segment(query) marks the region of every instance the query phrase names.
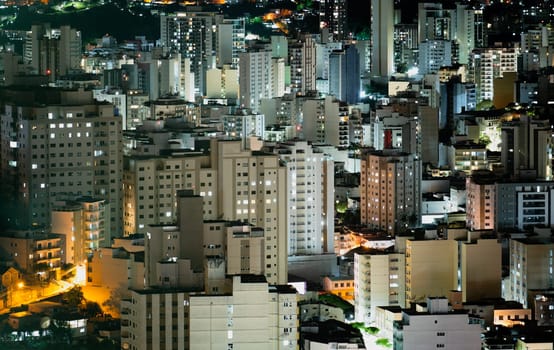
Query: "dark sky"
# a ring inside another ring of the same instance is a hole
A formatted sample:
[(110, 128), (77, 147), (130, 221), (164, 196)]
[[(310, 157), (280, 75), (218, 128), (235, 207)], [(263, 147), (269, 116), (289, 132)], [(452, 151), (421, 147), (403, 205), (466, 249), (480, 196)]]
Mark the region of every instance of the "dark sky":
[[(350, 29), (355, 32), (364, 27), (365, 26), (370, 27), (370, 20), (371, 0), (348, 0), (348, 14)], [(418, 0), (382, 0), (385, 1), (395, 1), (396, 7), (401, 9), (403, 23), (412, 23), (417, 20), (417, 8)]]

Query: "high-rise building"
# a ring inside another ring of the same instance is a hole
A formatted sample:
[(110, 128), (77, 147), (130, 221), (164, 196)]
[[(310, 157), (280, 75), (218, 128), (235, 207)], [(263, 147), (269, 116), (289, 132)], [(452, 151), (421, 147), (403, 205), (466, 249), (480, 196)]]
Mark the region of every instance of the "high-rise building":
[(322, 23), (323, 28), (328, 28), (329, 32), (332, 36), (334, 41), (340, 41), (348, 38), (347, 0), (324, 0), (320, 2), (320, 23)]
[(308, 92), (316, 90), (316, 51), (315, 40), (309, 35), (305, 34), (296, 40), (290, 40), (288, 48), (290, 71), (290, 88), (291, 92), (301, 95), (306, 95)]
[(394, 42), (393, 38), (394, 30), (394, 2), (387, 0), (371, 0), (371, 38), (372, 42), (371, 51), (371, 75), (386, 77), (394, 73)]
[(240, 138), (242, 142), (242, 147), (245, 149), (251, 149), (250, 144), (250, 139), (251, 137), (263, 139), (265, 128), (265, 117), (263, 114), (253, 113), (246, 109), (239, 109), (233, 114), (226, 114), (222, 116), (223, 130), (224, 134), (232, 138)]
[(218, 26), (218, 39), (217, 62), (217, 67), (222, 67), (228, 64), (233, 69), (237, 69), (239, 66), (239, 54), (245, 50), (245, 40), (246, 36), (245, 29), (245, 18), (235, 18), (231, 19), (225, 18)]
[(493, 230), (495, 227), (495, 207), (496, 194), (495, 177), (487, 170), (482, 172), (475, 172), (466, 178), (466, 219), (467, 227), (472, 230)]
[(222, 68), (215, 68), (207, 71), (206, 94), (206, 98), (211, 99), (227, 99), (233, 101), (239, 100), (239, 83), (238, 70), (230, 68), (230, 66), (225, 66)]
[(458, 62), (461, 64), (468, 64), (469, 54), (476, 46), (476, 35), (478, 32), (478, 15), (481, 10), (470, 7), (462, 3), (456, 3), (456, 27), (455, 38), (459, 46), (458, 57)]
[(286, 36), (280, 35), (272, 35), (271, 38), (271, 43), (272, 57), (277, 58), (283, 58), (288, 60), (288, 40)]
[(493, 81), (495, 78), (502, 77), (505, 72), (517, 72), (517, 58), (519, 49), (513, 48), (483, 48), (474, 50), (469, 54), (468, 65), (468, 81), (476, 83), (477, 95), (477, 103), (486, 100), (493, 100)]
[(332, 96), (326, 96), (324, 99), (320, 98), (307, 98), (301, 101), (301, 108), (303, 116), (302, 121), (302, 132), (305, 139), (311, 142), (329, 144), (341, 148), (345, 148), (349, 146), (349, 114), (348, 105), (336, 99)]
[(400, 253), (380, 251), (375, 251), (364, 254), (355, 253), (354, 260), (354, 284), (356, 321), (370, 324), (376, 321), (376, 308), (379, 306), (395, 306), (404, 308), (406, 295), (405, 272), (405, 255)]
[(454, 9), (444, 9), (441, 3), (421, 2), (418, 5), (418, 42), (421, 43), (430, 40), (454, 40), (455, 24)]
[(276, 97), (272, 99), (263, 99), (261, 105), (261, 113), (266, 116), (266, 125), (270, 126), (276, 124), (282, 126), (294, 126), (294, 132), (298, 131), (301, 129), (302, 111), (301, 100), (296, 98), (296, 96), (292, 94), (287, 94), (280, 97)]
[(317, 91), (323, 94), (329, 94), (330, 64), (330, 57), (332, 52), (336, 51), (340, 52), (343, 48), (343, 42), (332, 42), (322, 43), (318, 42), (316, 45), (316, 71), (317, 87)]
[(32, 26), (31, 31), (27, 33), (24, 56), (25, 62), (31, 66), (34, 74), (49, 76), (51, 82), (55, 81), (61, 76), (80, 70), (80, 63), (82, 56), (82, 45), (81, 32), (74, 29), (68, 26), (62, 26), (58, 29), (51, 28), (49, 24), (37, 24)]
[(240, 59), (239, 78), (240, 102), (240, 106), (244, 108), (249, 108), (256, 113), (259, 108), (261, 98), (270, 98), (275, 97), (273, 89), (273, 83), (272, 54), (270, 50), (262, 47), (263, 48), (255, 48), (243, 53), (239, 54)]
[(453, 240), (407, 240), (406, 245), (406, 301), (407, 305), (422, 301), (427, 297), (446, 294), (451, 290), (457, 289), (458, 285), (458, 266), (457, 241)]
[(508, 300), (514, 300), (520, 303), (525, 307), (533, 305), (531, 290), (551, 290), (554, 286), (554, 276), (552, 272), (554, 267), (553, 258), (554, 244), (550, 238), (533, 237), (522, 239), (511, 239), (509, 249), (510, 262), (508, 290), (506, 290)]
[(482, 24), (480, 21), (481, 10), (460, 2), (456, 3), (455, 7), (450, 8), (444, 7), (441, 3), (423, 2), (418, 5), (418, 41), (420, 45), (427, 41), (449, 41), (453, 49), (453, 62), (458, 62), (467, 65), (469, 53), (476, 47), (476, 41), (482, 42)]
[(145, 287), (184, 288), (202, 288), (204, 261), (203, 236), (204, 229), (202, 215), (202, 197), (193, 195), (191, 190), (177, 192), (178, 208), (179, 213), (177, 222), (172, 225), (150, 225), (147, 230), (145, 241)]
[(211, 148), (213, 163), (217, 168), (217, 192), (220, 218), (229, 221), (241, 221), (262, 228), (265, 233), (265, 240), (271, 249), (266, 252), (265, 263), (266, 280), (271, 284), (281, 284), (287, 282), (287, 243), (288, 213), (287, 209), (288, 201), (286, 167), (280, 163), (279, 157), (275, 154), (260, 152), (253, 152), (242, 149), (240, 140), (226, 141), (219, 141), (213, 140)]
[(305, 141), (290, 141), (285, 143), (278, 144), (273, 151), (278, 154), (281, 161), (285, 164), (287, 169), (288, 211), (288, 255), (308, 255), (328, 253), (333, 252), (334, 232), (334, 163), (330, 158), (316, 149)]
[(194, 194), (204, 197), (203, 206), (203, 218), (207, 220), (218, 219), (217, 172), (205, 164), (210, 162), (208, 156), (193, 153), (185, 156), (132, 156), (125, 158), (123, 183), (124, 187), (124, 232), (126, 236), (136, 233), (145, 233), (149, 225), (168, 225), (176, 222), (177, 216), (177, 190), (193, 189)]
[(395, 67), (407, 69), (414, 67), (417, 63), (417, 51), (418, 47), (417, 24), (396, 24), (394, 27), (394, 63)]
[(543, 120), (534, 118), (526, 115), (521, 115), (519, 119), (515, 119), (508, 122), (504, 122), (501, 127), (501, 158), (502, 164), (507, 174), (513, 175), (517, 178), (531, 170), (535, 171), (538, 177), (542, 179), (549, 179), (552, 175), (552, 164), (551, 160), (552, 148), (552, 135), (548, 119)]
[[(181, 64), (183, 65), (186, 59), (190, 60), (190, 70), (194, 75), (194, 86), (196, 94), (205, 95), (206, 71), (216, 66), (217, 47), (218, 39), (218, 25), (223, 23), (223, 15), (215, 12), (202, 12), (188, 11), (167, 14), (163, 13), (160, 18), (160, 28), (161, 42), (162, 46), (175, 51), (181, 54)], [(185, 67), (181, 67), (181, 71), (186, 71)]]
[(41, 89), (23, 90), (15, 89), (2, 90), (0, 99), (5, 102), (1, 116), (1, 133), (2, 151), (0, 155), (2, 175), (2, 181), (11, 188), (12, 203), (18, 208), (5, 215), (13, 216), (11, 223), (25, 225), (49, 225), (52, 205), (58, 200), (73, 200), (84, 195), (105, 200), (110, 210), (109, 216), (110, 220), (106, 223), (107, 237), (120, 235), (122, 218), (122, 120), (114, 115), (114, 108), (111, 104), (98, 103), (92, 99), (92, 91), (74, 91), (54, 89)]
[(83, 197), (71, 202), (63, 202), (55, 206), (52, 211), (51, 224), (51, 232), (65, 236), (65, 263), (70, 263), (76, 265), (80, 264), (97, 249), (111, 245), (111, 237), (106, 237), (106, 231), (105, 222), (110, 220), (106, 216), (110, 208), (106, 206), (104, 200), (98, 200), (88, 197)]
[(487, 299), (501, 298), (502, 263), (501, 250), (502, 250), (500, 242), (494, 238), (492, 239), (480, 239), (469, 241), (459, 241), (458, 249), (460, 258), (460, 270), (458, 290), (461, 290), (463, 302), (469, 302)]
[(360, 97), (360, 73), (359, 56), (356, 47), (352, 45), (348, 45), (342, 50), (336, 50), (331, 52), (329, 58), (329, 94), (333, 95), (338, 99), (349, 104), (354, 104), (358, 102)]
[(506, 230), (516, 228), (522, 230), (530, 229), (536, 226), (551, 226), (554, 222), (554, 213), (552, 210), (552, 202), (554, 199), (554, 182), (550, 181), (528, 181), (526, 182), (497, 182), (495, 188), (495, 205), (494, 209), (495, 225), (495, 229), (500, 230)]
[(421, 161), (414, 155), (396, 151), (385, 150), (381, 151), (369, 151), (361, 156), (360, 191), (360, 201), (361, 223), (372, 229), (381, 230), (391, 234), (396, 234), (405, 230), (408, 226), (417, 224), (420, 216), (421, 204), (421, 192), (420, 188), (421, 176)]
[(419, 74), (432, 74), (437, 73), (440, 68), (444, 66), (449, 66), (453, 63), (452, 46), (452, 42), (445, 40), (432, 40), (419, 43)]

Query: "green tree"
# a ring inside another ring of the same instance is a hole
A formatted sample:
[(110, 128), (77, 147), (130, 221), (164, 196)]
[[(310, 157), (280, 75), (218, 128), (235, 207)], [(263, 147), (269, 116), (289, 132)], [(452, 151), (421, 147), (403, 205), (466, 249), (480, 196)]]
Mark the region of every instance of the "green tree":
[(485, 134), (482, 134), (479, 138), (479, 144), (481, 144), (487, 146), (492, 142), (489, 136)]
[(476, 110), (481, 111), (494, 109), (495, 108), (492, 101), (487, 99), (480, 102), (476, 105)]
[(344, 214), (348, 208), (348, 203), (345, 201), (341, 201), (337, 203), (336, 202), (335, 208), (336, 206), (336, 211), (339, 213)]

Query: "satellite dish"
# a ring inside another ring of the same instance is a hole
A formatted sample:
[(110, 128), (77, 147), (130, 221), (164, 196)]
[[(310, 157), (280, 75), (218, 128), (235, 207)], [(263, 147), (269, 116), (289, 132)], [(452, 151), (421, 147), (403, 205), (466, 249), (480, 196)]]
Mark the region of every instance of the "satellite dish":
[(40, 325), (41, 329), (45, 329), (49, 328), (51, 321), (49, 317), (45, 316), (46, 317), (42, 317), (40, 321)]

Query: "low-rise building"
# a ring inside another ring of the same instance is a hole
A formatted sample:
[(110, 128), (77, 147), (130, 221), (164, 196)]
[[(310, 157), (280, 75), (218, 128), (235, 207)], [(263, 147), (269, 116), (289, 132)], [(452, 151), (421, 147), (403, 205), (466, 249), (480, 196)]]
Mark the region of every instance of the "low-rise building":
[(473, 323), (466, 311), (449, 311), (448, 300), (445, 298), (428, 298), (426, 306), (422, 304), (414, 309), (407, 309), (402, 311), (402, 320), (394, 322), (394, 349), (397, 350), (407, 349), (412, 350), (425, 350), (438, 348), (457, 349), (461, 350), (470, 349), (481, 349), (481, 326), (477, 323)]
[(325, 276), (323, 279), (323, 290), (338, 296), (347, 301), (353, 302), (354, 298), (354, 277), (349, 276), (340, 275), (342, 276)]

